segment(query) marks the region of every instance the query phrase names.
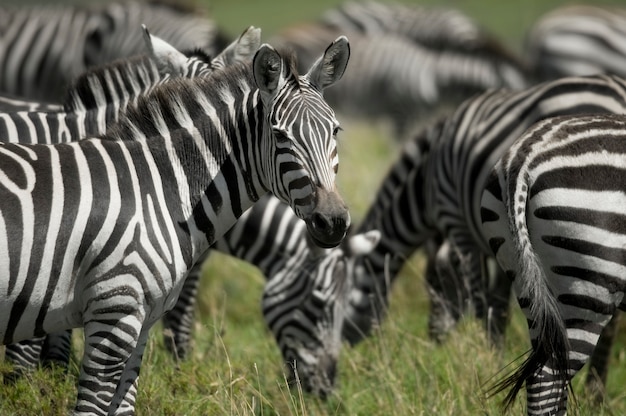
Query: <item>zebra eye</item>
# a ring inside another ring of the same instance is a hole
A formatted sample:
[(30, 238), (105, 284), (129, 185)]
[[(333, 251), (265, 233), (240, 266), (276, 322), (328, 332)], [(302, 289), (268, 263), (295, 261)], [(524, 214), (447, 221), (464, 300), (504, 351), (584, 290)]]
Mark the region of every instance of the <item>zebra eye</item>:
[(333, 132), (333, 136), (337, 136), (338, 132), (344, 130), (339, 126), (338, 126), (334, 128)]

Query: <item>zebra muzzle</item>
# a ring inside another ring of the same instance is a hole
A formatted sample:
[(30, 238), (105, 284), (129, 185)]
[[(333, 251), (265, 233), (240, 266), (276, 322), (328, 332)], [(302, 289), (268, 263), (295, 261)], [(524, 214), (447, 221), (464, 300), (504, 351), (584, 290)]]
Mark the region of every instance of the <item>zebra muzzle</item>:
[(340, 244), (345, 236), (350, 224), (350, 214), (344, 202), (337, 192), (328, 191), (318, 187), (316, 194), (316, 203), (315, 208), (309, 217), (305, 219), (308, 231), (314, 243), (323, 248), (333, 248)]

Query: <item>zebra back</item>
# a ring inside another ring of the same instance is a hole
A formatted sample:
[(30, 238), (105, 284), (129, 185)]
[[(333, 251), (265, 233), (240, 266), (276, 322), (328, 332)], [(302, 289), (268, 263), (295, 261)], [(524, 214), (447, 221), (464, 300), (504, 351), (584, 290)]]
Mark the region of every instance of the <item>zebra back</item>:
[(540, 80), (548, 80), (568, 76), (602, 74), (614, 74), (626, 78), (626, 9), (618, 7), (585, 5), (575, 5), (556, 9), (540, 18), (527, 33), (525, 41), (525, 53), (535, 75)]
[(435, 8), (394, 3), (384, 3), (372, 1), (360, 2), (348, 1), (333, 9), (326, 11), (319, 20), (324, 24), (344, 32), (359, 32), (373, 37), (388, 34), (392, 34), (404, 37), (418, 44), (438, 49), (446, 47), (459, 47), (472, 49), (484, 39), (485, 35), (483, 31), (473, 19), (456, 9)]

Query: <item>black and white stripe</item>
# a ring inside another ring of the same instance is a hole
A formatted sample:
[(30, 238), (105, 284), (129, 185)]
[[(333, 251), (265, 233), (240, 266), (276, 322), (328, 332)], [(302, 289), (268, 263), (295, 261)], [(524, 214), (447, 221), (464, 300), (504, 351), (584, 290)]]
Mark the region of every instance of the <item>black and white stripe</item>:
[(32, 99), (60, 102), (64, 91), (74, 77), (78, 76), (90, 67), (102, 65), (117, 59), (126, 58), (140, 53), (144, 50), (140, 26), (145, 24), (157, 35), (169, 42), (178, 50), (188, 50), (199, 48), (213, 55), (226, 45), (218, 35), (216, 26), (209, 18), (169, 5), (138, 2), (122, 2), (99, 7), (86, 7), (68, 6), (0, 7), (0, 60), (0, 91)]
[(456, 47), (466, 49), (473, 49), (485, 42), (487, 35), (473, 19), (458, 10), (436, 7), (427, 7), (396, 3), (386, 3), (371, 1), (360, 2), (348, 1), (335, 8), (328, 10), (322, 15), (320, 22), (328, 26), (347, 33), (361, 33), (371, 36), (378, 36), (388, 34), (394, 34), (408, 39), (417, 44), (438, 49)]
[[(260, 30), (250, 26), (241, 36), (211, 61), (202, 53), (195, 52), (187, 56), (145, 30), (146, 40), (150, 55), (117, 61), (110, 65), (94, 69), (78, 78), (69, 91), (65, 111), (48, 108), (46, 112), (28, 112), (0, 113), (0, 142), (58, 143), (78, 140), (89, 135), (105, 134), (107, 128), (114, 124), (129, 106), (161, 84), (178, 76), (190, 78), (208, 76), (215, 70), (220, 70), (236, 62), (250, 60), (260, 45)], [(15, 365), (16, 373), (12, 378), (26, 369), (36, 366), (41, 361), (45, 365), (51, 362), (66, 366), (70, 357), (70, 332), (8, 345), (4, 357)], [(28, 102), (11, 101), (17, 107), (28, 106)]]
[(532, 346), (531, 354), (516, 371), (499, 385), (499, 389), (512, 388), (507, 397), (509, 405), (525, 383), (527, 394), (527, 410), (529, 415), (566, 415), (569, 382), (589, 359), (602, 331), (618, 308), (624, 309), (626, 253), (624, 249), (624, 221), (626, 210), (624, 192), (626, 181), (626, 117), (622, 114), (560, 117), (542, 121), (531, 128), (510, 146), (492, 170), (483, 195), (485, 238), (494, 250), (499, 264), (512, 279), (518, 301), (527, 318)]
[(558, 8), (543, 16), (533, 25), (526, 36), (525, 51), (528, 60), (537, 78), (541, 80), (547, 80), (567, 76), (602, 74), (613, 74), (626, 78), (626, 9), (615, 6), (576, 5)]
[(305, 222), (313, 240), (328, 246), (339, 244), (350, 221), (347, 211), (336, 192), (334, 181), (337, 165), (334, 114), (321, 98), (321, 91), (341, 77), (350, 55), (346, 38), (335, 41), (305, 75), (300, 77), (291, 69), (295, 66), (266, 44), (259, 49), (252, 65), (235, 64), (207, 79), (180, 79), (164, 84), (128, 112), (106, 136), (57, 145), (6, 144), (0, 147), (2, 161), (0, 243), (7, 255), (2, 266), (7, 278), (0, 283), (0, 308), (8, 313), (0, 318), (0, 336), (4, 344), (74, 327), (85, 326), (85, 351), (79, 383), (76, 414), (132, 413), (142, 353), (150, 326), (174, 305), (187, 272), (213, 242), (223, 234), (245, 210), (269, 190), (289, 204)]

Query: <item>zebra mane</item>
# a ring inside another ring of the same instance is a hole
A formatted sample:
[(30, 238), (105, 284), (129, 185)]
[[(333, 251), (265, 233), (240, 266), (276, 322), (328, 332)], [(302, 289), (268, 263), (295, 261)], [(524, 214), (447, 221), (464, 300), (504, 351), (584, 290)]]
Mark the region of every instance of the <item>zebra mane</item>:
[[(241, 85), (249, 85), (251, 90), (255, 90), (256, 86), (253, 75), (251, 62), (236, 62), (224, 69), (213, 73), (210, 77), (184, 78), (175, 78), (165, 83), (160, 84), (147, 94), (141, 95), (138, 99), (136, 105), (129, 106), (118, 122), (106, 134), (106, 138), (127, 140), (132, 139), (134, 135), (128, 133), (139, 127), (150, 135), (151, 133), (158, 134), (156, 126), (164, 121), (171, 126), (177, 126), (178, 122), (174, 118), (171, 109), (181, 107), (188, 110), (192, 113), (202, 111), (197, 104), (196, 97), (201, 94), (216, 107), (216, 112), (220, 115), (222, 98), (221, 91), (227, 90), (233, 95), (242, 94)], [(163, 117), (157, 121), (155, 117)]]
[(155, 77), (159, 77), (155, 63), (146, 55), (138, 55), (129, 58), (121, 59), (112, 62), (108, 64), (95, 67), (85, 72), (76, 78), (67, 90), (65, 98), (63, 101), (64, 110), (69, 113), (83, 110), (77, 106), (80, 103), (86, 104), (87, 108), (95, 108), (97, 104), (93, 92), (93, 83), (105, 86), (110, 83), (106, 76), (115, 70), (126, 74), (130, 73), (140, 75), (142, 79), (145, 78), (145, 70), (154, 67)]

